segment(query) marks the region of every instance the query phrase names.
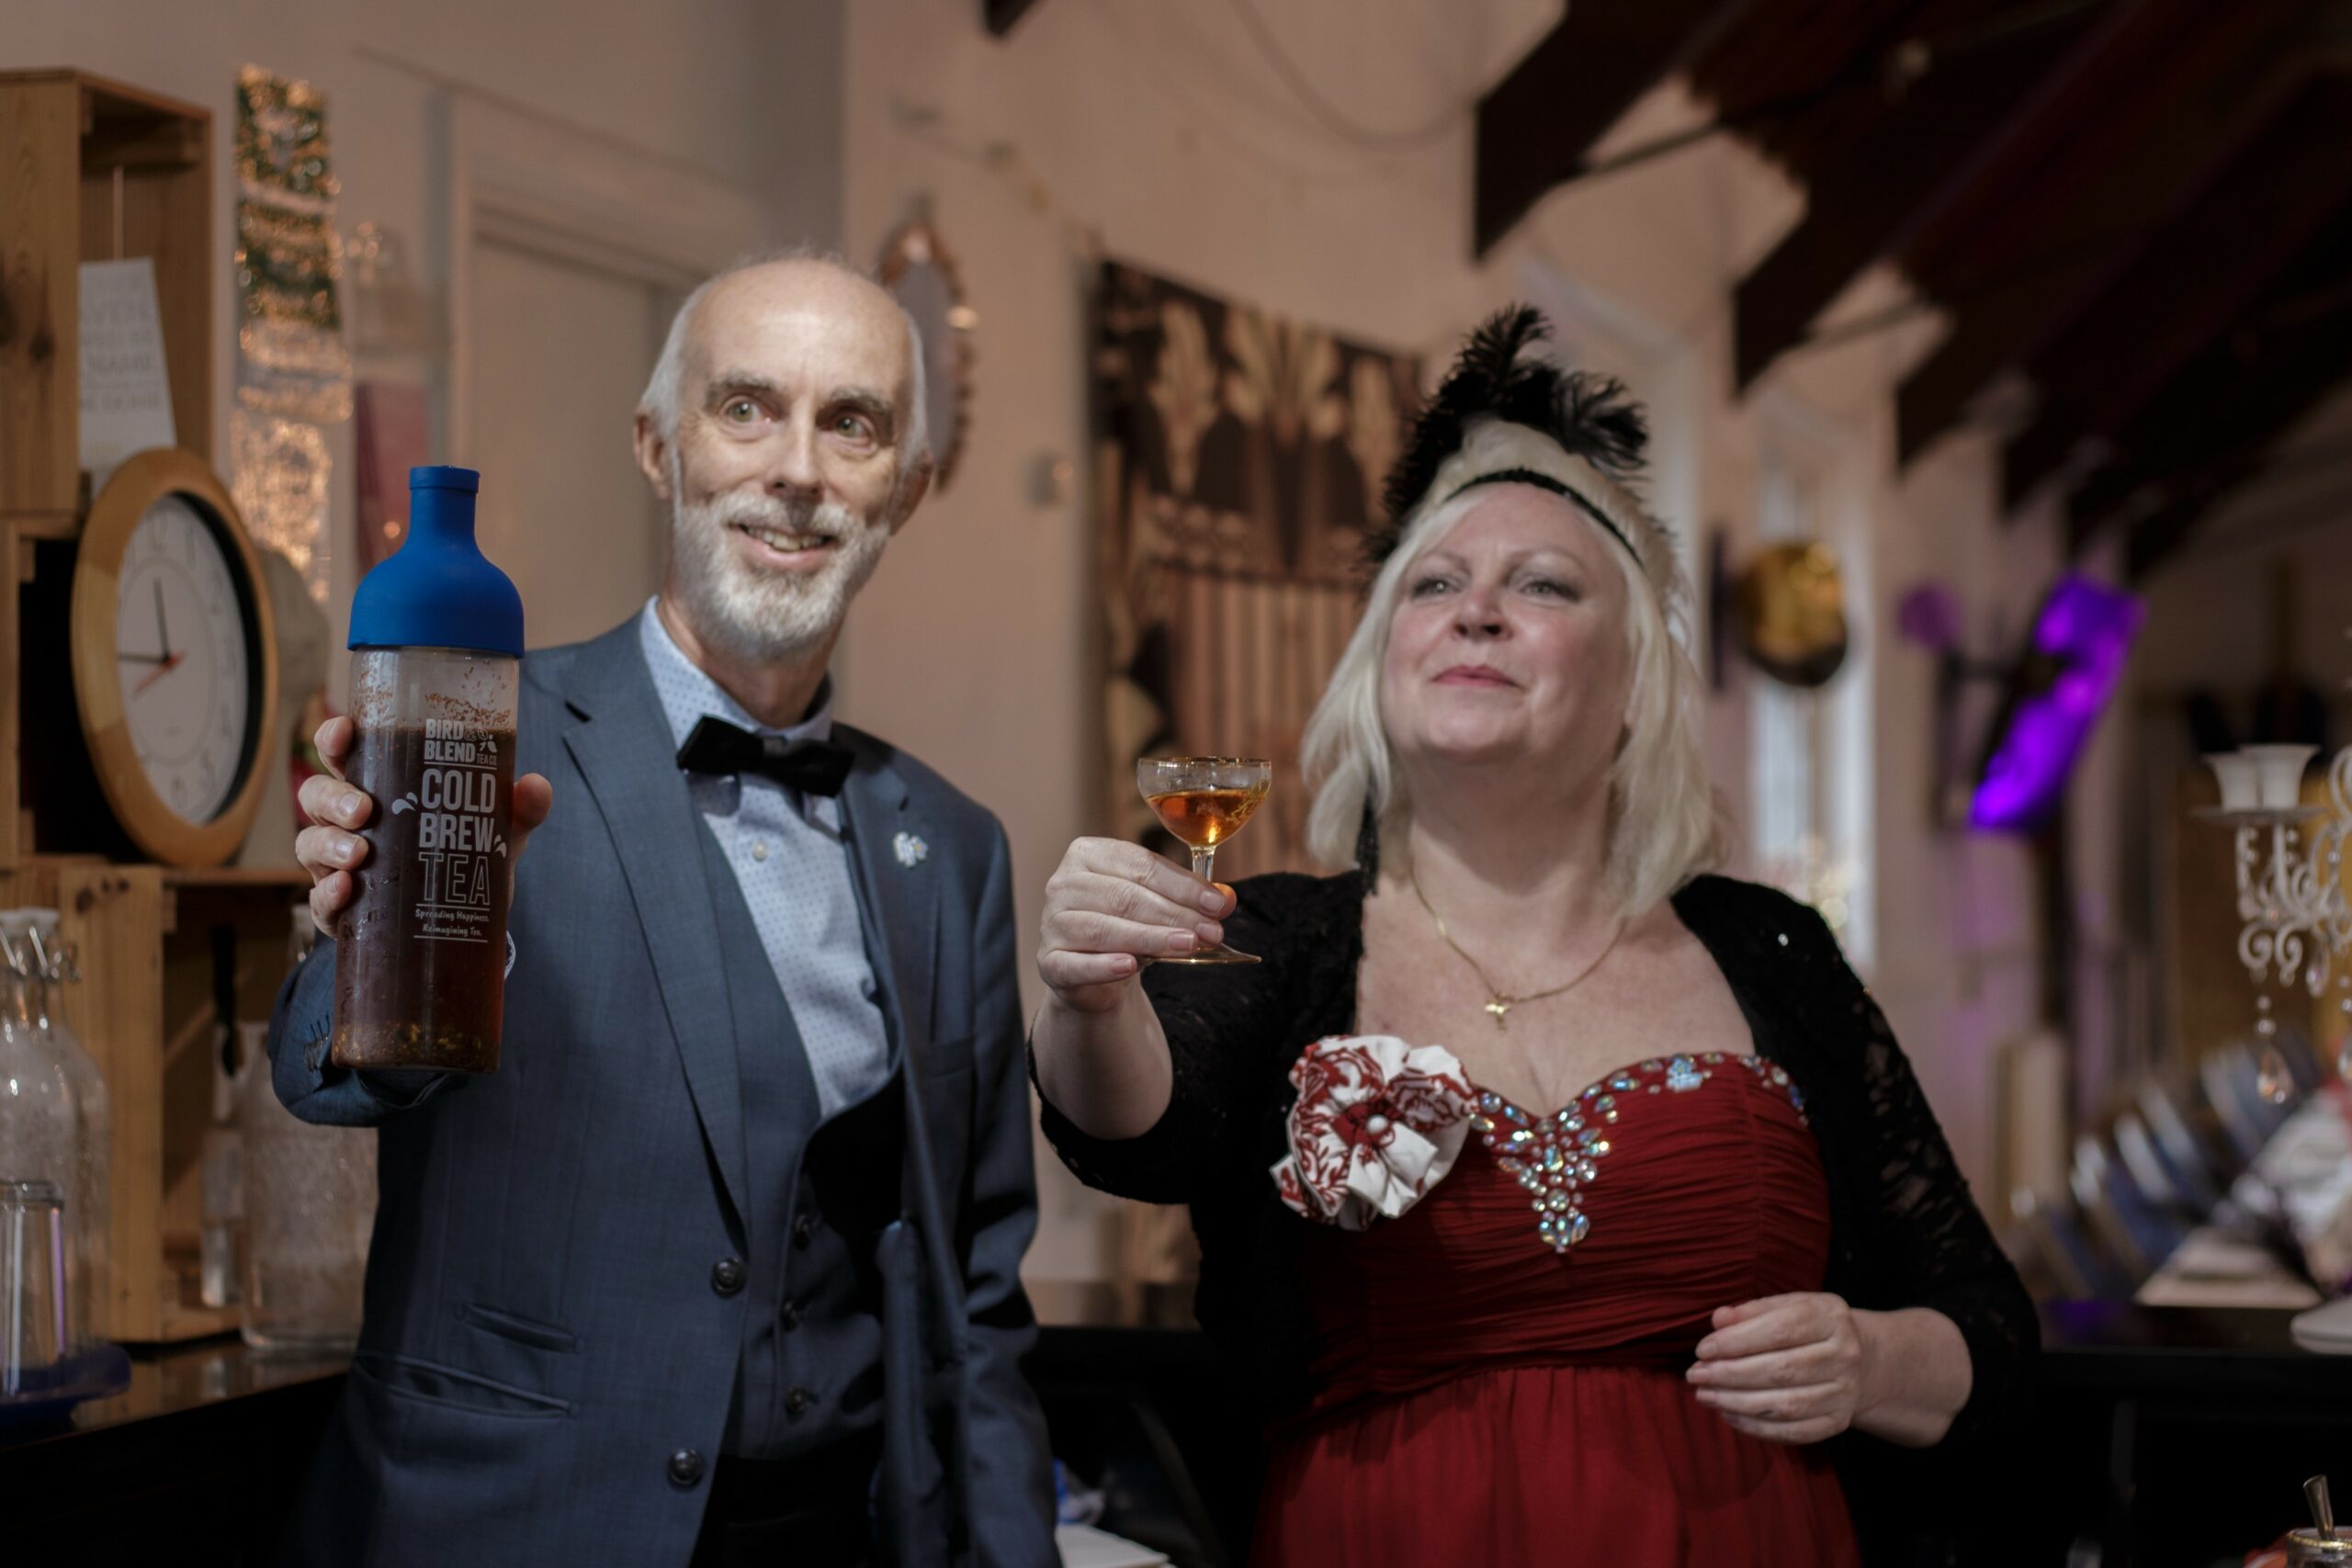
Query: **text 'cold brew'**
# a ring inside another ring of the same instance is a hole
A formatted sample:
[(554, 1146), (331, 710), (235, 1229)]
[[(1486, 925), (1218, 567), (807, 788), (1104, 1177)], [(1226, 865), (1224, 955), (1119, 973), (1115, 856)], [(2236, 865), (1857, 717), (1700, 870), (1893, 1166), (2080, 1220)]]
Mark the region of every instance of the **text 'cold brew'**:
[(479, 473), (454, 466), (412, 468), (409, 529), (401, 548), (368, 573), (355, 593), (351, 620), (351, 706), (357, 735), (345, 776), (375, 802), (366, 836), (371, 844), (336, 934), (336, 990), (331, 1060), (345, 1067), (492, 1072), (499, 1061), (511, 873), (510, 820), (523, 624), (521, 599), (511, 581), (480, 553), (474, 535)]

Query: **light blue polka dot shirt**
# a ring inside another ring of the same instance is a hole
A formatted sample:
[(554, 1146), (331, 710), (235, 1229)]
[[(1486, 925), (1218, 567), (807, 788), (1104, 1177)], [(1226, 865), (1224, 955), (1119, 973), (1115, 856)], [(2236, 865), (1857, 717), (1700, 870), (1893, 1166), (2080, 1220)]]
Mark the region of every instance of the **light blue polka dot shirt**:
[[(826, 1118), (868, 1096), (888, 1077), (888, 1043), (876, 986), (864, 942), (837, 798), (804, 795), (763, 777), (689, 774), (689, 796), (731, 867), (800, 1035)], [(681, 745), (701, 716), (711, 715), (756, 733), (781, 734), (790, 740), (831, 738), (831, 685), (828, 678), (808, 717), (780, 732), (759, 724), (676, 645), (650, 600), (640, 617), (640, 643), (676, 746)]]

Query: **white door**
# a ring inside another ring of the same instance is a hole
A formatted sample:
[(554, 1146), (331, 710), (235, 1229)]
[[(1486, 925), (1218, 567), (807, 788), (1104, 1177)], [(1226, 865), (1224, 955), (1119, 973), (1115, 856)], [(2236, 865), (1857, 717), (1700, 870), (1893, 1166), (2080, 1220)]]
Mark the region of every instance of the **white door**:
[(477, 531), (483, 552), (514, 580), (523, 600), (528, 645), (539, 649), (595, 636), (634, 614), (659, 584), (666, 550), (667, 518), (636, 465), (631, 446), (632, 416), (678, 297), (665, 286), (484, 237), (473, 247), (471, 443), (482, 477)]

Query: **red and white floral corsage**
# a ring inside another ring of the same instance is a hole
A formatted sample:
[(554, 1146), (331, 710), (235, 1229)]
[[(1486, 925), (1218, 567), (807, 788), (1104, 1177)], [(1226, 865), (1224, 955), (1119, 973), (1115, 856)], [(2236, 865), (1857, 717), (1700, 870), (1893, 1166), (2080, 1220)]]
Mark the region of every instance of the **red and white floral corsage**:
[(1272, 1168), (1283, 1202), (1306, 1217), (1350, 1230), (1365, 1230), (1375, 1217), (1398, 1217), (1448, 1173), (1466, 1139), (1475, 1098), (1460, 1063), (1442, 1046), (1414, 1047), (1394, 1036), (1328, 1037), (1308, 1046), (1290, 1071), (1290, 1081), (1300, 1092), (1287, 1122), (1291, 1151)]

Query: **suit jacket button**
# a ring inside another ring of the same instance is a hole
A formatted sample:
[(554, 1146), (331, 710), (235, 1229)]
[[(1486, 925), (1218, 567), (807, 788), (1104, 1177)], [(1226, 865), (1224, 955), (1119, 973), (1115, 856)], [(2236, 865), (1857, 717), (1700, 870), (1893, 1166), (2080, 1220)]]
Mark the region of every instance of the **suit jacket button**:
[(802, 1322), (801, 1309), (797, 1303), (786, 1301), (780, 1309), (779, 1319), (781, 1327), (786, 1332), (796, 1331)]
[(741, 1260), (732, 1257), (721, 1259), (714, 1265), (711, 1273), (711, 1285), (716, 1293), (723, 1297), (735, 1295), (743, 1288), (746, 1280), (746, 1271)]
[(813, 1211), (804, 1209), (796, 1218), (794, 1225), (794, 1244), (797, 1247), (805, 1248), (810, 1244), (818, 1225), (818, 1219)]
[(797, 1417), (804, 1414), (815, 1401), (815, 1396), (805, 1388), (795, 1387), (788, 1393), (784, 1405), (788, 1416)]
[(681, 1488), (691, 1488), (697, 1484), (705, 1473), (706, 1461), (698, 1451), (689, 1449), (681, 1449), (670, 1456), (667, 1466), (669, 1477), (673, 1483)]

